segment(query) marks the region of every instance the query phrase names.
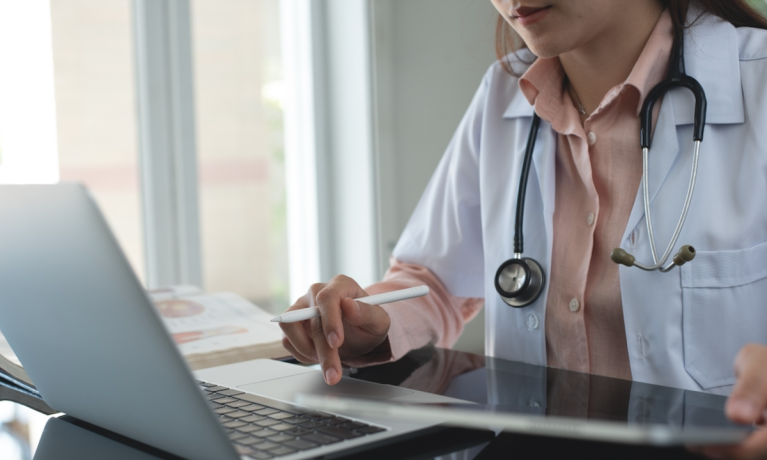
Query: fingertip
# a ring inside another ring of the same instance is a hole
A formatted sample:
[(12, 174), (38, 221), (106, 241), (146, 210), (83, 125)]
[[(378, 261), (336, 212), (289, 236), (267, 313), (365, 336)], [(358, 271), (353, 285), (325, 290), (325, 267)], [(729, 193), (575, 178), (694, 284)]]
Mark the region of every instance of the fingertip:
[(743, 399), (730, 397), (726, 404), (726, 410), (728, 417), (735, 421), (746, 423), (751, 423), (755, 421), (759, 415), (759, 411), (755, 404), (749, 401)]
[(331, 331), (327, 336), (327, 341), (330, 347), (336, 349), (334, 348), (338, 348), (341, 345), (342, 341), (338, 334), (334, 331)]
[(337, 383), (338, 376), (339, 374), (337, 370), (333, 367), (329, 367), (325, 372), (324, 375), (326, 383), (330, 385), (333, 385)]

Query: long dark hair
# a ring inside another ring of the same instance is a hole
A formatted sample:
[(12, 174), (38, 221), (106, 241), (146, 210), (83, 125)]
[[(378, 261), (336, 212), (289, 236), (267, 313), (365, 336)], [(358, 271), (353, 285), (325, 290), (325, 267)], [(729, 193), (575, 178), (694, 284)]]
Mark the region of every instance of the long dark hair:
[[(745, 0), (694, 0), (704, 13), (709, 13), (721, 18), (737, 27), (749, 27), (767, 29), (767, 18), (755, 9)], [(495, 46), (496, 54), (504, 70), (512, 75), (519, 76), (512, 68), (507, 56), (526, 46), (503, 17), (499, 14), (497, 20)], [(685, 27), (689, 27), (693, 24), (685, 25), (687, 14), (691, 0), (661, 0), (662, 4), (668, 9), (671, 16), (675, 34), (679, 34)]]

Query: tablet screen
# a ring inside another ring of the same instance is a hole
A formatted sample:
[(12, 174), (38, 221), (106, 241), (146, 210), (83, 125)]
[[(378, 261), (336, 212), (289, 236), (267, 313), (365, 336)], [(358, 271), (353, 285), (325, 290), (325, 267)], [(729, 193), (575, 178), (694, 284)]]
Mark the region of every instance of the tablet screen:
[[(441, 409), (460, 422), (462, 413), (472, 421), (466, 425), (475, 426), (481, 414), (509, 422), (507, 429), (520, 428), (512, 420), (525, 420), (525, 432), (556, 434), (550, 430), (554, 425), (535, 427), (534, 420), (555, 420), (560, 428), (570, 430), (585, 422), (595, 429), (578, 429), (592, 439), (607, 439), (626, 442), (647, 442), (655, 444), (680, 444), (690, 442), (735, 442), (753, 429), (734, 424), (724, 414), (725, 396), (661, 386), (516, 362), (441, 349), (417, 350), (401, 362), (356, 370), (354, 377), (445, 395), (472, 403), (468, 404), (429, 406), (436, 420)], [(615, 437), (602, 438), (598, 431), (606, 429), (604, 423), (614, 428), (621, 426), (628, 430)]]

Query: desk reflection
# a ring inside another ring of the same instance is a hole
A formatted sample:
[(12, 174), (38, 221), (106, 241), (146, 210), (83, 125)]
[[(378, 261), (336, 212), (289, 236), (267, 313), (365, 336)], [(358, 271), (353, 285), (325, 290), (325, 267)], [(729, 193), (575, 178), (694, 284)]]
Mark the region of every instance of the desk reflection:
[(46, 424), (33, 460), (57, 460), (64, 459), (97, 460), (107, 459), (116, 460), (157, 460), (161, 458), (142, 451), (125, 444), (80, 427), (63, 419), (50, 418)]
[(621, 422), (640, 425), (657, 424), (676, 426), (735, 426), (727, 420), (724, 412), (725, 396), (678, 389), (631, 381), (479, 356), (443, 349), (426, 348), (413, 352), (397, 362), (359, 370), (352, 377), (381, 382), (385, 375), (386, 382), (413, 389), (441, 394), (485, 405), (487, 410), (530, 415), (544, 415)]

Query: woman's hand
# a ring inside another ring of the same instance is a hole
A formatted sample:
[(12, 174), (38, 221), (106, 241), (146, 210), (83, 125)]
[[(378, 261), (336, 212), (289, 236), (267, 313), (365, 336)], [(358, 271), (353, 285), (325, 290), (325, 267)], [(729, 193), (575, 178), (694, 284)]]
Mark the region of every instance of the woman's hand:
[(382, 308), (352, 300), (368, 295), (354, 280), (340, 274), (326, 284), (320, 283), (312, 285), (306, 295), (298, 299), (287, 311), (297, 310), (315, 305), (320, 309), (321, 317), (294, 323), (279, 323), (285, 335), (283, 345), (298, 360), (305, 363), (320, 362), (326, 382), (332, 385), (341, 380), (341, 359), (353, 358), (366, 354), (383, 343), (387, 336), (390, 325), (389, 314)]
[[(764, 425), (767, 407), (767, 346), (751, 344), (741, 349), (735, 360), (735, 370), (737, 381), (727, 402), (725, 408), (727, 416), (736, 423), (748, 424), (755, 423)], [(762, 428), (749, 435), (742, 443), (734, 446), (711, 446), (692, 449), (713, 458), (742, 459), (767, 459), (767, 429)]]

